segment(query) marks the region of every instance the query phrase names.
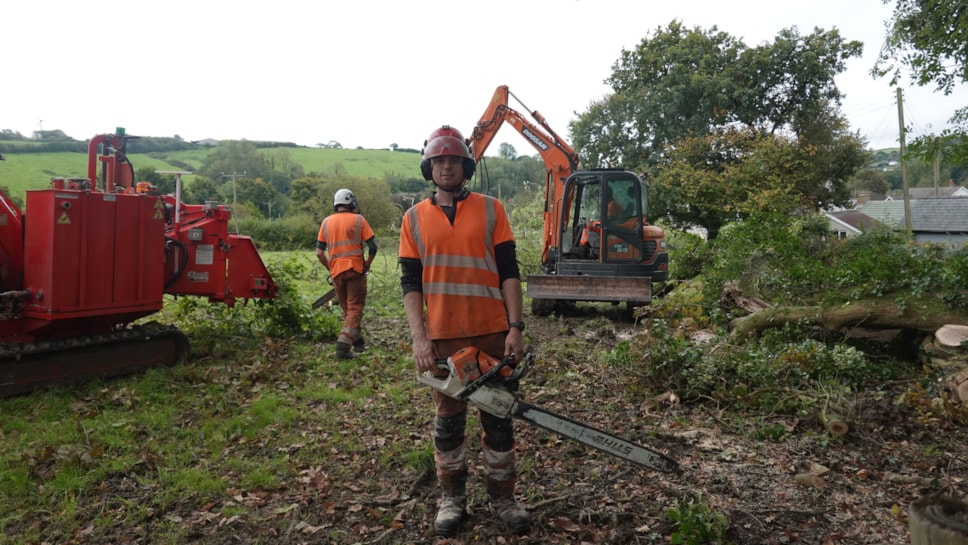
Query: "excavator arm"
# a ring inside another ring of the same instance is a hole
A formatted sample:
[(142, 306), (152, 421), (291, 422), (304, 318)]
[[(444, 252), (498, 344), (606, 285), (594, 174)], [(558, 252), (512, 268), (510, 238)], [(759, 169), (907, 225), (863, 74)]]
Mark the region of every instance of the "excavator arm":
[[(537, 110), (529, 111), (530, 115), (537, 123), (532, 122), (521, 113), (508, 105), (509, 97), (514, 96), (506, 85), (501, 85), (496, 90), (487, 108), (474, 128), (468, 141), (469, 148), (475, 161), (479, 162), (501, 127), (507, 122), (535, 148), (545, 164), (546, 172), (543, 246), (542, 251), (542, 262), (548, 261), (550, 250), (560, 244), (557, 226), (560, 220), (560, 211), (569, 209), (564, 193), (564, 180), (579, 168), (579, 160), (577, 152), (553, 131), (545, 119)], [(515, 95), (515, 100), (524, 105)]]
[(577, 152), (553, 131), (545, 119), (537, 110), (529, 111), (530, 116), (539, 124), (536, 125), (519, 112), (508, 105), (508, 98), (513, 95), (505, 84), (497, 88), (488, 107), (474, 128), (469, 139), (469, 148), (475, 160), (479, 162), (500, 129), (506, 121), (533, 146), (542, 158), (549, 173), (553, 173), (562, 180), (579, 168), (579, 160)]

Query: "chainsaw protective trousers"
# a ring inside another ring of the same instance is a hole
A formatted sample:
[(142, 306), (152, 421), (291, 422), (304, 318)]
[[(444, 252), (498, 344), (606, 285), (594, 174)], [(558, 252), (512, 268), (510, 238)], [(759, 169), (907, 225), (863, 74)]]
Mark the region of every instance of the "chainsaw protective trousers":
[(336, 342), (351, 345), (361, 337), (361, 326), (363, 311), (365, 306), (367, 293), (367, 277), (351, 269), (340, 274), (333, 280), (334, 289), (343, 314), (343, 326)]
[[(437, 475), (445, 494), (449, 492), (448, 482), (467, 482), (466, 426), (467, 403), (450, 397), (434, 389), (432, 393), (436, 412), (434, 428), (435, 459)], [(487, 480), (487, 491), (493, 499), (513, 497), (516, 481), (513, 426), (511, 418), (503, 418), (481, 411), (480, 419), (483, 430), (482, 437), (482, 454)], [(505, 334), (499, 333), (470, 339), (435, 341), (434, 345), (437, 355), (452, 354), (467, 346), (476, 346), (492, 354), (503, 354)]]

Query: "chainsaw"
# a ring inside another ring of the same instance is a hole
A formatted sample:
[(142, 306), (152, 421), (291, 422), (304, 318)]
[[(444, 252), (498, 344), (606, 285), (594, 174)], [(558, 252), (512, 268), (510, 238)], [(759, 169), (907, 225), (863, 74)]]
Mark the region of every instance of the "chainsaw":
[[(327, 303), (335, 297), (336, 293), (334, 288), (328, 291), (312, 303), (312, 308), (317, 309), (321, 307)], [(331, 276), (327, 276), (327, 282), (331, 285), (333, 285), (333, 280)]]
[(526, 354), (519, 365), (513, 367), (514, 355), (499, 360), (473, 345), (460, 350), (445, 360), (437, 359), (437, 367), (448, 370), (447, 378), (437, 378), (428, 372), (418, 374), (419, 381), (453, 398), (465, 401), (470, 405), (501, 418), (514, 417), (601, 451), (651, 469), (667, 472), (678, 471), (678, 463), (667, 456), (609, 433), (571, 419), (533, 406), (520, 400), (517, 390), (518, 381), (526, 372), (532, 360), (531, 353)]

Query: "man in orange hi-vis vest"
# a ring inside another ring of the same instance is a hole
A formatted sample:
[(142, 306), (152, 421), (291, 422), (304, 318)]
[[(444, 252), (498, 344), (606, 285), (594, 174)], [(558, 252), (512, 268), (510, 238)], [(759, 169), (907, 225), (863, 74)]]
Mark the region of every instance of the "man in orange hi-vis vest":
[[(360, 327), (367, 294), (367, 274), (377, 251), (374, 232), (364, 217), (357, 212), (359, 206), (355, 196), (349, 189), (339, 189), (334, 196), (334, 213), (323, 220), (318, 233), (316, 254), (321, 264), (329, 270), (337, 298), (343, 313), (343, 325), (336, 343), (336, 358), (341, 359), (350, 359), (366, 348)], [(364, 261), (363, 252), (364, 242), (369, 249)]]
[[(514, 355), (517, 362), (524, 355), (522, 310), (523, 300), (514, 239), (504, 207), (497, 199), (465, 189), (465, 182), (472, 177), (476, 166), (462, 134), (446, 125), (434, 131), (424, 144), (420, 166), (423, 177), (435, 185), (434, 194), (411, 207), (404, 215), (401, 228), (399, 258), (405, 310), (413, 342), (413, 354), (418, 372), (430, 372), (440, 376), (435, 359), (444, 359), (466, 346), (475, 346), (496, 357)], [(435, 409), (434, 438), (436, 473), (443, 493), (434, 525), (437, 536), (456, 536), (466, 509), (467, 454), (465, 426), (468, 405), (433, 389)], [(480, 411), (480, 420), (484, 432), (481, 446), (492, 510), (514, 533), (523, 534), (530, 530), (530, 515), (514, 498), (516, 480), (513, 421)]]

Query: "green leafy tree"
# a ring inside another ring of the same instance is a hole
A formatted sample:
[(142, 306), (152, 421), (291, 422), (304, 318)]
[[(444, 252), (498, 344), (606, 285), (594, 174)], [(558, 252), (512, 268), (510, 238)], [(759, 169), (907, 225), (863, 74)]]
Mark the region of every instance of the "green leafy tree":
[(684, 138), (664, 155), (650, 188), (650, 215), (681, 228), (700, 226), (706, 228), (710, 239), (714, 239), (723, 226), (758, 211), (785, 214), (801, 208), (813, 208), (814, 195), (802, 191), (812, 186), (804, 180), (812, 176), (810, 161), (811, 149), (801, 149), (794, 140), (751, 129), (725, 129), (712, 133)]
[(850, 188), (857, 191), (868, 191), (873, 194), (882, 195), (886, 195), (892, 188), (881, 172), (873, 169), (865, 169), (857, 173), (850, 183)]
[(499, 147), (499, 156), (504, 159), (513, 160), (517, 158), (517, 153), (514, 147), (510, 144), (506, 143), (502, 143)]
[(841, 96), (833, 78), (845, 68), (845, 61), (861, 52), (861, 43), (843, 41), (838, 32), (819, 29), (804, 37), (794, 28), (781, 31), (773, 42), (750, 49), (738, 39), (716, 29), (687, 28), (676, 20), (665, 28), (659, 28), (632, 50), (623, 50), (608, 81), (614, 92), (595, 104), (569, 126), (584, 166), (608, 166), (642, 170), (659, 162), (667, 146), (687, 137), (707, 134), (710, 130), (740, 124), (772, 132), (789, 131), (799, 134), (807, 123), (822, 113), (827, 119), (833, 116), (826, 112), (837, 107)]
[(803, 184), (795, 189), (797, 193), (807, 197), (804, 203), (810, 211), (814, 211), (832, 206), (848, 206), (851, 195), (847, 184), (853, 175), (870, 163), (870, 156), (866, 149), (866, 140), (856, 132), (850, 132), (847, 120), (832, 106), (824, 107), (821, 100), (812, 114), (796, 118), (793, 127), (798, 150), (805, 154), (804, 171), (796, 178)]
[[(525, 156), (512, 160), (495, 157), (485, 157), (478, 166), (476, 175), (471, 185), (473, 190), (504, 199), (512, 198), (530, 185), (532, 189), (536, 187), (542, 190), (545, 178), (545, 167), (543, 161), (535, 158)], [(428, 182), (424, 182), (424, 189), (428, 188)]]
[(243, 177), (268, 179), (271, 173), (271, 167), (252, 142), (242, 141), (222, 141), (214, 151), (205, 157), (199, 170), (198, 174), (214, 180), (219, 180), (226, 176), (236, 176), (238, 180)]
[[(263, 217), (268, 217), (269, 210), (273, 203), (281, 203), (280, 194), (272, 184), (260, 178), (239, 178), (235, 190), (237, 195), (234, 195), (229, 183), (224, 184), (221, 189), (221, 195), (228, 203), (237, 198), (237, 204), (247, 204), (249, 209), (261, 211)], [(241, 213), (242, 209), (237, 205), (232, 209)]]
[[(834, 78), (846, 69), (846, 60), (862, 55), (863, 43), (856, 41), (844, 41), (837, 29), (827, 31), (818, 28), (811, 34), (804, 36), (794, 27), (781, 30), (773, 42), (743, 50), (735, 67), (741, 78), (738, 92), (737, 119), (747, 125), (762, 127), (774, 133), (785, 128), (792, 129), (801, 139), (806, 127), (817, 126), (817, 116), (831, 118), (830, 112), (835, 111), (843, 95), (836, 86)], [(836, 119), (830, 119), (830, 123), (838, 123)]]
[[(937, 90), (948, 96), (961, 84), (968, 82), (968, 13), (963, 0), (896, 0), (892, 17), (887, 23), (885, 41), (871, 74), (876, 77), (890, 76), (892, 86), (901, 80), (903, 70), (909, 71), (911, 80), (919, 87), (934, 84)], [(917, 140), (912, 143), (912, 153), (925, 157), (932, 153), (942, 153), (946, 159), (957, 165), (968, 165), (968, 105), (955, 111), (950, 120), (954, 127), (943, 131), (936, 142)], [(884, 0), (885, 5), (892, 0)]]
[(0, 140), (5, 141), (22, 141), (28, 139), (19, 132), (8, 129), (2, 129), (0, 132)]
[(689, 134), (705, 134), (711, 125), (721, 125), (730, 121), (736, 99), (736, 88), (731, 73), (742, 49), (742, 43), (714, 27), (707, 31), (698, 28), (688, 29), (680, 22), (674, 21), (666, 28), (658, 28), (652, 37), (643, 40), (633, 50), (623, 50), (607, 82), (614, 91), (602, 100), (591, 104), (590, 109), (570, 125), (574, 147), (580, 151), (582, 165), (589, 167), (617, 167), (634, 168), (656, 162), (667, 144)]
[(280, 148), (268, 151), (264, 155), (265, 159), (270, 170), (270, 176), (269, 180), (272, 184), (279, 192), (284, 194), (289, 192), (291, 181), (305, 175), (305, 170), (303, 166), (292, 158), (290, 151), (286, 148)]
[[(968, 15), (963, 0), (897, 0), (892, 17), (887, 23), (887, 33), (872, 74), (878, 77), (890, 75), (892, 86), (901, 80), (902, 70), (907, 69), (916, 85), (924, 86), (934, 83), (938, 90), (950, 95), (958, 83), (968, 82)], [(886, 5), (893, 0), (883, 0)]]
[(354, 177), (346, 175), (328, 175), (324, 177), (305, 177), (293, 181), (291, 197), (293, 214), (305, 214), (311, 216), (317, 224), (324, 218), (333, 212), (333, 196), (339, 189), (346, 188), (351, 190), (357, 198), (360, 206), (360, 211), (375, 230), (399, 228), (402, 211), (394, 202), (388, 183), (384, 180)]
[(215, 183), (212, 179), (204, 176), (197, 176), (184, 180), (186, 183), (183, 192), (182, 201), (188, 204), (203, 204), (207, 201), (215, 200), (225, 205), (226, 201), (220, 198), (219, 185)]

